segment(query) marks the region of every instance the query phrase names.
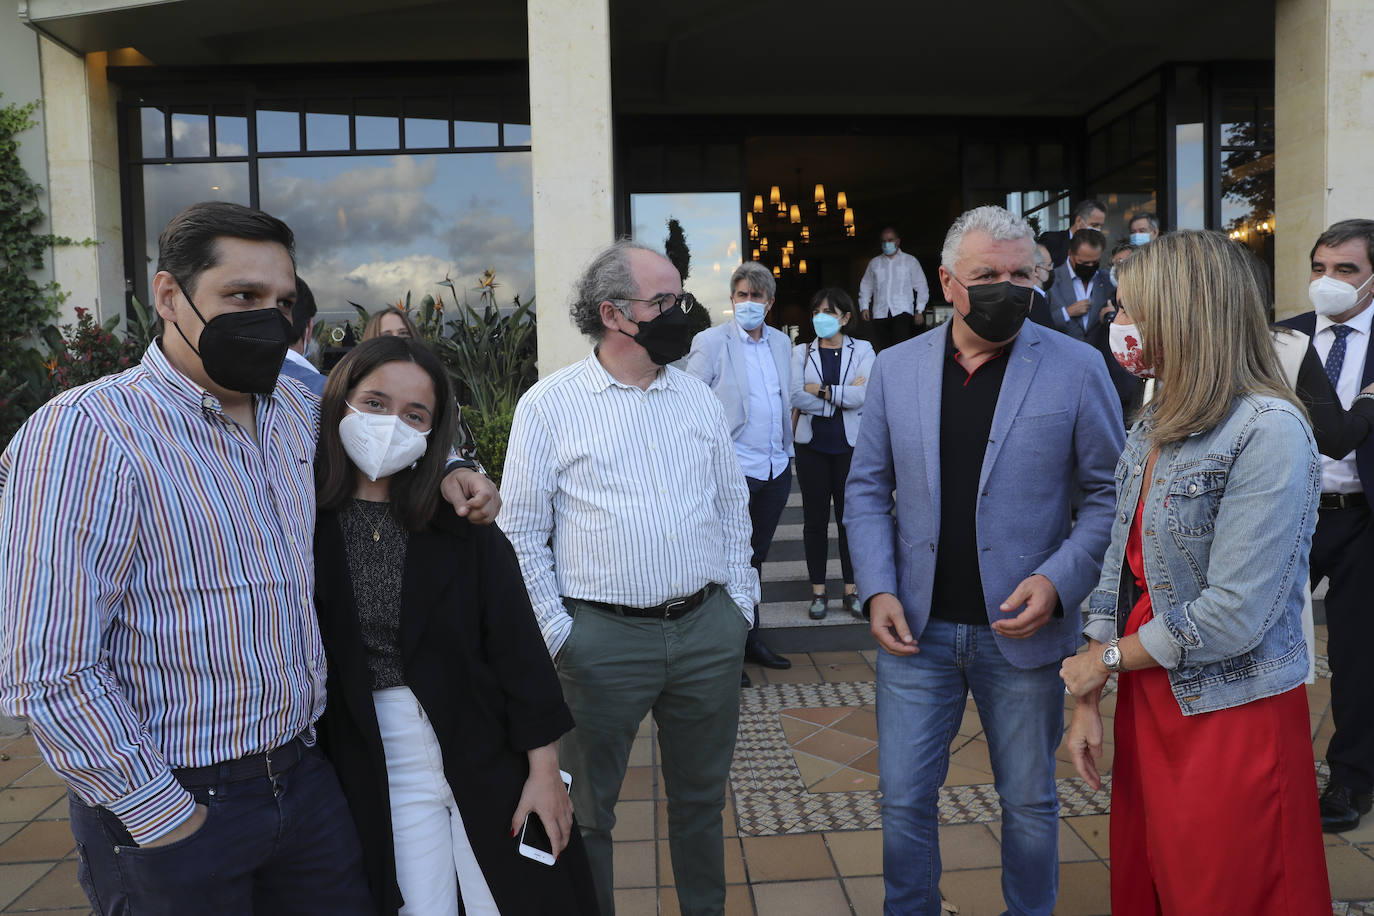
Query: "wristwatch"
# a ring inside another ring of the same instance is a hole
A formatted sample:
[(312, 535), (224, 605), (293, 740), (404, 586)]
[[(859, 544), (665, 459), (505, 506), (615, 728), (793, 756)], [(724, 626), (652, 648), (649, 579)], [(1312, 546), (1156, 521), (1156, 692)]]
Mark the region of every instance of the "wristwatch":
[(1122, 653), (1118, 646), (1119, 638), (1113, 638), (1106, 646), (1103, 650), (1101, 659), (1105, 667), (1112, 672), (1118, 672), (1122, 671)]

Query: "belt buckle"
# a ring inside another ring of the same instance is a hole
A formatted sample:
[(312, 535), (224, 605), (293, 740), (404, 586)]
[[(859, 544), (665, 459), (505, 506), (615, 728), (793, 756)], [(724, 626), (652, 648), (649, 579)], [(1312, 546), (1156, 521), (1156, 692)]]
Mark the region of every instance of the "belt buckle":
[(268, 777), (273, 780), (282, 775), (286, 769), (290, 768), (291, 764), (287, 764), (283, 771), (279, 772), (274, 768), (273, 756), (278, 752), (284, 752), (295, 747), (297, 739), (292, 739), (291, 741), (277, 748), (267, 751), (264, 756)]
[(688, 598), (679, 598), (664, 603), (664, 618), (668, 620), (676, 619), (674, 613), (677, 609), (685, 607), (688, 603)]

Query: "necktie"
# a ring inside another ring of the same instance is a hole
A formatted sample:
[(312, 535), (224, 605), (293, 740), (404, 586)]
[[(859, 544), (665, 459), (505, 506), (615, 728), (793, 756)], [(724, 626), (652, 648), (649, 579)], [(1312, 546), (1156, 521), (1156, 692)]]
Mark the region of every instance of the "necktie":
[(1343, 325), (1333, 325), (1331, 329), (1336, 338), (1332, 345), (1325, 362), (1325, 372), (1332, 385), (1333, 389), (1337, 388), (1346, 353), (1346, 338), (1354, 330), (1350, 327)]

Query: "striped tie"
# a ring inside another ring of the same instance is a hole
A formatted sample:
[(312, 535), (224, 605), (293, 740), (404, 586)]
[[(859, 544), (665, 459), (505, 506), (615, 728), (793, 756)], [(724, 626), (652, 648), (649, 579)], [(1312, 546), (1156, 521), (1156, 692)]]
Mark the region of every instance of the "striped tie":
[(1324, 366), (1326, 374), (1334, 390), (1337, 388), (1346, 353), (1346, 339), (1353, 329), (1344, 325), (1333, 325), (1331, 329), (1336, 338), (1329, 352)]

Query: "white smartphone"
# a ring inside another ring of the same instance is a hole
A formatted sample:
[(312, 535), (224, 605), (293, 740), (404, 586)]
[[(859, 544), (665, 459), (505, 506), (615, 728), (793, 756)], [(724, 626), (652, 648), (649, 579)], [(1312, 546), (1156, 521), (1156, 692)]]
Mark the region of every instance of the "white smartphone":
[[(553, 865), (556, 860), (550, 839), (539, 816), (533, 812), (528, 812), (520, 832), (518, 850), (521, 855), (546, 865)], [(560, 775), (566, 790), (570, 792), (572, 777), (568, 772), (560, 770)]]

